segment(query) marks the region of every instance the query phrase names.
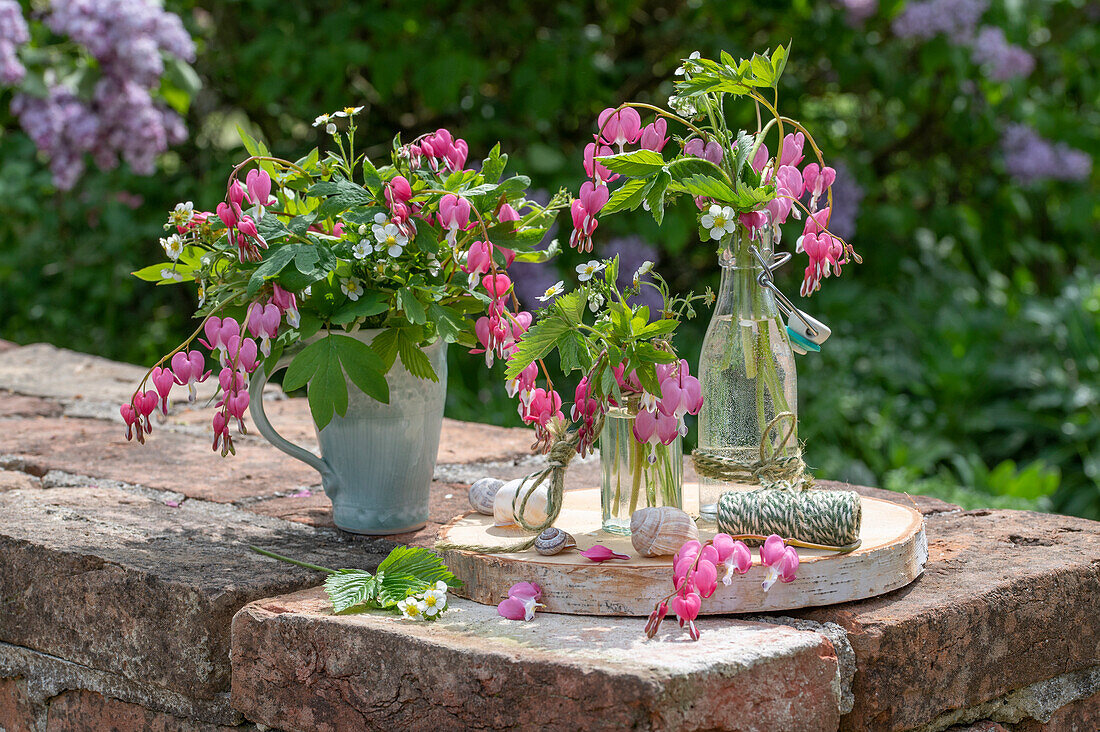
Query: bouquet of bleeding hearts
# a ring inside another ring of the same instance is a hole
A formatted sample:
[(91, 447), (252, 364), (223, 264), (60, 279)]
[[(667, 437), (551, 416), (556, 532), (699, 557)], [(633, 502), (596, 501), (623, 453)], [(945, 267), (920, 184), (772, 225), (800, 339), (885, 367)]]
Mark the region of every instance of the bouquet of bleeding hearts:
[[(570, 416), (578, 425), (578, 452), (582, 457), (590, 451), (609, 406), (630, 407), (635, 414), (634, 437), (640, 445), (654, 447), (671, 443), (676, 437), (686, 433), (684, 414), (697, 414), (702, 404), (701, 386), (684, 360), (678, 358), (671, 341), (682, 319), (694, 317), (693, 302), (714, 298), (709, 290), (703, 295), (672, 296), (664, 279), (652, 271), (652, 262), (646, 262), (634, 273), (630, 285), (621, 291), (617, 285), (619, 261), (617, 257), (605, 261), (593, 260), (579, 267), (579, 287), (565, 295), (562, 281), (554, 284), (539, 299), (549, 304), (519, 338), (508, 356), (506, 373), (509, 395), (520, 397), (519, 411), (524, 421), (534, 426), (541, 446), (550, 448), (553, 421), (564, 421), (561, 398), (547, 378), (546, 388), (536, 386), (542, 360), (555, 351), (563, 373), (582, 372)], [(632, 303), (643, 287), (653, 287), (661, 294), (663, 306), (655, 313), (648, 306)]]
[[(272, 157), (263, 145), (241, 132), (249, 157), (232, 168), (225, 197), (212, 211), (196, 211), (191, 202), (178, 204), (165, 227), (171, 234), (160, 240), (168, 260), (135, 272), (137, 277), (160, 284), (191, 283), (197, 286), (199, 326), (182, 344), (155, 364), (121, 412), (129, 435), (143, 442), (158, 406), (166, 415), (173, 386), (187, 386), (193, 401), (196, 385), (218, 370), (213, 447), (224, 455), (235, 451), (228, 427), (234, 419), (242, 432), (249, 377), (262, 364), (270, 371), (286, 349), (298, 349), (289, 365), (284, 388), (308, 387), (308, 401), (318, 429), (348, 409), (347, 379), (378, 401), (389, 402), (386, 375), (398, 357), (411, 375), (435, 381), (437, 377), (423, 348), (439, 340), (466, 345), (476, 352), (504, 355), (532, 320), (518, 308), (506, 269), (513, 261), (543, 262), (555, 253), (556, 242), (538, 249), (558, 210), (570, 201), (564, 192), (542, 206), (524, 197), (530, 182), (525, 176), (502, 177), (508, 158), (495, 146), (476, 171), (466, 167), (468, 145), (443, 128), (404, 144), (395, 137), (387, 164), (377, 165), (354, 146), (358, 108), (349, 108), (315, 120), (333, 139), (333, 148), (323, 153), (317, 148), (295, 162)], [(363, 328), (381, 329), (369, 344), (347, 334)], [(196, 342), (211, 352), (216, 365), (211, 369)]]
[[(794, 249), (809, 256), (801, 290), (804, 297), (819, 289), (821, 279), (838, 273), (848, 260), (861, 261), (850, 245), (829, 229), (835, 170), (825, 164), (820, 149), (803, 125), (777, 111), (778, 83), (787, 62), (789, 47), (778, 46), (774, 51), (737, 61), (724, 51), (716, 62), (693, 53), (677, 71), (676, 93), (668, 99), (671, 112), (649, 104), (628, 102), (599, 114), (595, 138), (584, 150), (584, 168), (590, 180), (584, 183), (571, 208), (574, 230), (570, 243), (582, 251), (590, 251), (599, 216), (645, 207), (660, 225), (667, 203), (686, 195), (697, 206), (700, 238), (718, 242), (737, 266), (751, 269), (755, 263), (749, 245), (768, 234), (763, 250), (781, 242), (781, 227), (791, 218), (805, 220)], [(730, 127), (727, 118), (737, 100), (755, 104), (758, 125), (754, 133)], [(780, 141), (772, 157), (765, 140), (774, 127)], [(813, 161), (801, 167), (807, 141), (813, 152)], [(653, 121), (643, 127), (639, 111), (655, 113)], [(739, 229), (747, 233), (743, 240), (733, 235)], [(761, 109), (769, 118), (762, 124)], [(672, 154), (664, 152), (671, 140)], [(669, 120), (676, 126), (670, 135)]]

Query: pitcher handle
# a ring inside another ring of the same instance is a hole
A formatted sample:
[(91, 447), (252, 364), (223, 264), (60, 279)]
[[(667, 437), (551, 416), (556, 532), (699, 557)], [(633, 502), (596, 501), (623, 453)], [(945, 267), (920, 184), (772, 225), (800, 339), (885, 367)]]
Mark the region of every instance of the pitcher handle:
[[(261, 435), (277, 448), (292, 457), (305, 463), (320, 473), (325, 491), (331, 498), (337, 487), (334, 473), (325, 461), (310, 451), (287, 440), (274, 429), (264, 411), (262, 393), (270, 375), (261, 367), (254, 372), (249, 388), (250, 399), (249, 404), (250, 416)], [(271, 375), (290, 364), (290, 357), (283, 357), (271, 371)]]

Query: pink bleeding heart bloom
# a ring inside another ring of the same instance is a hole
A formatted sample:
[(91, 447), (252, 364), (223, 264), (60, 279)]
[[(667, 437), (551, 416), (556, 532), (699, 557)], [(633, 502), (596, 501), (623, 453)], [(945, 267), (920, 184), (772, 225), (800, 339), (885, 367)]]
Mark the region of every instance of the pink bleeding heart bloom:
[(518, 340), (529, 328), (533, 321), (533, 317), (529, 311), (521, 311), (510, 317), (513, 337)]
[(571, 237), (570, 244), (581, 251), (591, 251), (592, 247), (591, 237), (598, 225), (597, 214), (606, 204), (610, 196), (608, 186), (601, 184), (595, 184), (589, 180), (581, 185), (578, 199), (574, 200), (571, 205), (571, 213), (574, 226), (574, 231)]
[(529, 405), (521, 405), (520, 414), (525, 423), (538, 425), (544, 427), (555, 417), (563, 419), (564, 415), (560, 412), (562, 401), (560, 395), (554, 390), (549, 391), (542, 388), (538, 388), (533, 391)]
[(811, 193), (811, 201), (814, 202), (835, 182), (836, 176), (836, 171), (832, 168), (827, 166), (822, 168), (816, 163), (809, 163), (803, 170), (802, 175), (805, 185), (805, 190)]
[(681, 627), (687, 627), (691, 640), (698, 640), (699, 634), (694, 622), (700, 612), (702, 597), (697, 593), (686, 589), (672, 598), (671, 609), (676, 615)]
[(169, 396), (175, 381), (174, 375), (170, 368), (154, 367), (151, 372), (150, 377), (158, 394), (159, 394), (161, 407), (163, 414), (167, 415), (169, 403)]
[[(138, 423), (138, 414), (133, 404), (122, 404), (119, 408), (120, 414), (127, 428), (126, 435), (128, 441), (133, 439), (133, 426)], [(140, 433), (141, 428), (138, 424)]]
[(730, 585), (734, 572), (745, 574), (752, 565), (752, 558), (750, 550), (744, 542), (732, 539), (728, 534), (718, 533), (713, 540), (713, 545), (717, 552), (719, 560), (718, 569), (723, 570), (722, 581), (724, 585)]
[(392, 205), (395, 203), (407, 203), (412, 197), (412, 190), (409, 182), (403, 175), (398, 175), (386, 183), (384, 195), (388, 203)]
[(469, 201), (452, 194), (447, 194), (440, 200), (438, 217), (440, 226), (448, 231), (448, 241), (453, 245), (457, 231), (469, 229), (471, 208)]
[(710, 598), (717, 589), (718, 574), (716, 566), (712, 561), (701, 558), (700, 559), (694, 571), (693, 580), (698, 592), (702, 598)]
[(492, 264), (492, 258), (493, 248), (492, 243), (478, 240), (472, 243), (468, 251), (466, 260), (461, 269), (468, 274), (480, 274), (489, 272)]
[(252, 335), (260, 339), (260, 351), (266, 359), (271, 353), (270, 340), (278, 336), (278, 331), (281, 321), (281, 312), (278, 306), (273, 303), (261, 306), (258, 302), (249, 310), (247, 326)]
[(685, 154), (707, 160), (717, 165), (720, 164), (724, 156), (722, 146), (714, 140), (705, 143), (701, 138), (693, 138), (685, 142), (684, 149)]
[(247, 386), (247, 379), (245, 374), (228, 366), (222, 368), (219, 374), (219, 384), (223, 392), (227, 394), (234, 393), (243, 389)]
[(787, 134), (784, 138), (780, 161), (780, 166), (798, 166), (804, 158), (803, 153), (803, 149), (805, 141), (805, 135), (801, 132)]
[(591, 561), (598, 563), (612, 559), (630, 560), (629, 555), (621, 554), (615, 552), (609, 548), (600, 544), (597, 544), (592, 547), (579, 553)]
[(541, 587), (536, 583), (524, 581), (513, 584), (510, 588), (508, 592), (509, 597), (529, 597), (537, 600), (541, 599), (542, 593)]
[(639, 142), (641, 148), (648, 149), (657, 152), (661, 152), (669, 139), (667, 135), (667, 121), (663, 118), (657, 118), (655, 121), (648, 125), (642, 130)]
[(509, 620), (524, 621), (529, 621), (533, 619), (538, 603), (532, 598), (510, 597), (498, 604), (498, 614), (502, 617)]
[(236, 320), (230, 316), (224, 319), (214, 316), (207, 319), (204, 325), (205, 341), (200, 339), (200, 343), (210, 350), (219, 350), (224, 354), (230, 338), (240, 333), (240, 327)]
[(498, 221), (503, 222), (517, 222), (521, 220), (520, 214), (509, 204), (505, 202), (499, 207), (497, 214)]
[(243, 203), (245, 196), (245, 190), (239, 180), (234, 179), (229, 187), (228, 194), (228, 198), (230, 202), (236, 210), (240, 209)]
[(754, 211), (746, 213), (739, 214), (739, 220), (750, 232), (750, 241), (755, 240), (760, 233), (764, 230), (768, 223), (768, 219), (767, 214), (763, 211)]
[(225, 412), (218, 410), (214, 415), (212, 419), (212, 426), (214, 434), (213, 447), (213, 451), (218, 452), (219, 443), (223, 444), (222, 454), (225, 455), (231, 450), (232, 441), (229, 431), (228, 419)]
[(641, 135), (641, 119), (639, 113), (633, 108), (627, 107), (617, 111), (611, 107), (602, 111), (598, 118), (598, 128), (600, 136), (606, 143), (616, 145), (621, 152), (625, 144), (634, 144)]
[(770, 154), (766, 145), (761, 144), (754, 155), (752, 163), (753, 169), (758, 173), (762, 172), (770, 159)]
[(287, 324), (296, 329), (300, 324), (300, 315), (297, 307), (296, 298), (294, 294), (275, 284), (273, 287), (273, 292), (272, 301), (282, 312), (286, 314)]
[(238, 335), (234, 335), (229, 340), (226, 351), (228, 358), (248, 373), (252, 373), (259, 366), (257, 342), (249, 337), (242, 338)]
[(778, 581), (788, 583), (793, 581), (799, 564), (799, 558), (796, 550), (792, 547), (787, 546), (780, 536), (773, 534), (767, 538), (760, 550), (761, 563), (768, 568), (762, 587), (766, 592)]
[(239, 209), (234, 210), (229, 204), (222, 202), (216, 206), (216, 212), (218, 216), (228, 229), (232, 229), (237, 225)]
[(646, 636), (651, 639), (656, 635), (661, 623), (666, 616), (669, 609), (668, 602), (666, 601), (659, 604), (650, 615), (645, 630)]
[(254, 169), (249, 171), (246, 177), (246, 184), (248, 191), (248, 197), (254, 203), (265, 207), (273, 204), (275, 200), (270, 198), (272, 183), (270, 176), (267, 172), (261, 169)]
[(506, 293), (510, 290), (512, 283), (509, 277), (505, 274), (501, 273), (486, 275), (482, 280), (482, 285), (491, 297), (495, 299), (503, 298)]
[[(156, 391), (152, 390), (148, 390), (143, 393), (135, 395), (133, 402), (135, 409), (142, 417), (147, 419), (156, 408), (160, 400), (160, 398)], [(148, 424), (148, 430), (151, 431), (151, 424)]]
[(534, 392), (538, 371), (537, 363), (533, 362), (523, 369), (517, 377), (506, 381), (506, 390), (510, 398), (515, 398), (518, 394), (522, 404), (529, 405)]
[(232, 416), (236, 418), (240, 429), (244, 431), (243, 419), (244, 415), (248, 408), (250, 400), (248, 390), (241, 390), (235, 394), (229, 395), (225, 400), (226, 411)]
[(195, 384), (204, 382), (210, 376), (210, 372), (205, 370), (205, 358), (199, 350), (192, 350), (188, 352), (180, 351), (172, 356), (171, 365), (177, 384), (188, 386), (190, 402), (195, 402), (196, 392)]
[(611, 182), (619, 178), (618, 174), (614, 173), (604, 165), (596, 160), (597, 157), (608, 156), (614, 153), (612, 147), (590, 143), (584, 147), (583, 165), (587, 176), (597, 182)]

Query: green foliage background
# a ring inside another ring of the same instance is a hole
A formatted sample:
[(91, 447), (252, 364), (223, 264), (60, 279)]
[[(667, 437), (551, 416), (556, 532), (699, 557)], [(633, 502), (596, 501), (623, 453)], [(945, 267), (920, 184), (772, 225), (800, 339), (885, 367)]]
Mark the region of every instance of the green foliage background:
[[(895, 38), (888, 23), (905, 3), (886, 0), (861, 28), (850, 27), (841, 8), (827, 2), (531, 2), (307, 3), (243, 0), (234, 2), (170, 2), (199, 41), (198, 72), (206, 85), (187, 114), (191, 140), (164, 157), (162, 174), (144, 179), (122, 170), (88, 174), (71, 193), (57, 194), (30, 143), (9, 117), (0, 144), (0, 337), (22, 342), (47, 341), (124, 360), (150, 362), (186, 334), (192, 302), (182, 288), (154, 288), (127, 275), (157, 257), (164, 213), (179, 199), (210, 210), (222, 195), (231, 163), (242, 155), (233, 130), (240, 123), (265, 140), (276, 154), (294, 157), (320, 141), (311, 119), (347, 104), (364, 104), (367, 141), (382, 155), (395, 130), (410, 136), (446, 125), (468, 141), (475, 160), (497, 140), (538, 186), (551, 190), (581, 182), (581, 152), (600, 110), (631, 98), (664, 105), (678, 59), (695, 50), (739, 56), (794, 39), (781, 90), (781, 108), (815, 130), (829, 160), (844, 159), (864, 190), (854, 243), (866, 262), (825, 283), (806, 308), (832, 326), (835, 334), (821, 355), (799, 360), (801, 431), (817, 474), (941, 496), (964, 504), (1036, 507), (1100, 518), (1100, 204), (1096, 165), (1090, 182), (1018, 185), (999, 162), (1001, 129), (1014, 120), (1097, 157), (1100, 152), (1100, 44), (1092, 7), (1083, 0), (997, 3), (984, 17), (1037, 56), (1037, 68), (1027, 79), (993, 83), (970, 61), (969, 52), (938, 37), (927, 42)], [(637, 233), (661, 249), (660, 270), (683, 291), (718, 281), (714, 252), (696, 239), (692, 217), (686, 210), (659, 229), (644, 215), (610, 218), (596, 239)], [(513, 403), (504, 396), (500, 371), (452, 349), (448, 414), (456, 418), (517, 424)], [(686, 326), (678, 344), (690, 361), (696, 360), (706, 319)], [(558, 265), (564, 274), (583, 258), (569, 252)], [(780, 285), (796, 291), (798, 273), (787, 271)], [(746, 109), (743, 127), (756, 124)]]

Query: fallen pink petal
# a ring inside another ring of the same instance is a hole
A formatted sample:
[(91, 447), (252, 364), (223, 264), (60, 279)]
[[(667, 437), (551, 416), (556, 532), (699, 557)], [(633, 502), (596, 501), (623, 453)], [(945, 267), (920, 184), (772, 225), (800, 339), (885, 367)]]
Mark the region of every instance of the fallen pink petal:
[(589, 549), (578, 553), (594, 562), (601, 562), (613, 559), (629, 560), (631, 558), (627, 555), (617, 553), (605, 546), (598, 544)]

